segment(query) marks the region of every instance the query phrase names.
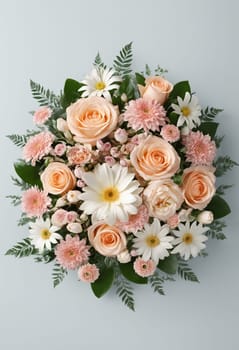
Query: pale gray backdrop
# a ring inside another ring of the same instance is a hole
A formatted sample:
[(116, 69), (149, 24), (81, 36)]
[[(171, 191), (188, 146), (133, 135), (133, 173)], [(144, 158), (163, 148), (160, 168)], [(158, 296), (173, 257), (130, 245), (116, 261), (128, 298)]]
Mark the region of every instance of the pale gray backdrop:
[[(16, 188), (11, 184), (10, 177), (13, 172), (12, 164), (20, 156), (20, 152), (4, 135), (14, 133), (24, 133), (25, 129), (33, 127), (32, 120), (28, 112), (37, 106), (30, 96), (29, 83), (30, 78), (56, 91), (61, 90), (65, 77), (80, 79), (91, 69), (91, 63), (99, 49), (106, 63), (110, 63), (121, 47), (130, 41), (134, 41), (134, 69), (141, 70), (146, 62), (153, 66), (159, 63), (170, 71), (168, 77), (173, 83), (188, 78), (203, 104), (224, 108), (225, 112), (220, 116), (221, 130), (226, 136), (222, 149), (238, 161), (238, 83), (239, 79), (238, 66), (239, 59), (238, 42), (238, 2), (234, 0), (166, 0), (131, 1), (127, 0), (110, 1), (54, 0), (0, 0), (0, 45), (1, 151), (1, 187), (0, 272), (0, 350), (81, 349), (134, 349), (223, 350), (238, 349), (239, 292), (238, 249), (239, 243), (238, 220), (238, 185), (228, 192), (227, 197), (235, 211), (228, 217), (226, 233), (229, 238), (224, 242), (212, 241), (208, 243), (209, 258), (194, 260), (193, 267), (201, 280), (200, 284), (187, 283), (180, 280), (176, 283), (170, 283), (165, 286), (167, 295), (163, 297), (153, 294), (150, 288), (135, 288), (137, 312), (130, 312), (112, 292), (99, 301), (92, 295), (89, 287), (78, 282), (73, 273), (56, 289), (52, 288), (50, 266), (36, 264), (30, 259), (17, 260), (3, 255), (10, 246), (27, 235), (27, 230), (18, 228), (16, 223), (20, 212), (11, 206), (5, 196), (16, 192)], [(224, 178), (224, 182), (237, 184), (238, 170), (236, 169)]]

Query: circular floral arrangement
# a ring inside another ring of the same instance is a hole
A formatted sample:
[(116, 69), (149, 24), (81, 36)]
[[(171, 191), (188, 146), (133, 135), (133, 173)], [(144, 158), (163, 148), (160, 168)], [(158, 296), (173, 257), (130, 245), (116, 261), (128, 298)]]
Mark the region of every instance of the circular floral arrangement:
[(60, 97), (31, 80), (32, 95), (40, 103), (40, 108), (32, 112), (35, 130), (28, 130), (26, 135), (8, 135), (17, 146), (23, 147), (22, 160), (14, 164), (18, 178), (13, 178), (14, 183), (24, 192), (20, 195), (9, 196), (14, 205), (21, 204), (22, 214), (18, 225), (29, 225), (29, 235), (5, 253), (19, 257), (34, 255), (35, 261), (47, 263), (54, 261), (53, 274), (54, 287), (60, 283), (69, 270), (75, 270), (79, 281), (90, 283), (95, 296), (100, 297), (114, 284), (116, 292), (130, 309), (134, 309), (134, 301), (131, 283), (150, 284), (154, 291), (164, 295), (163, 286), (164, 280), (173, 280), (177, 273), (186, 280), (199, 281), (188, 265), (191, 258), (207, 255), (205, 250), (208, 237), (224, 239), (223, 229), (225, 225), (220, 219), (231, 211), (222, 196), (228, 185), (222, 185), (216, 188), (216, 179), (237, 164), (227, 156), (216, 157), (216, 152), (222, 140), (216, 134), (218, 123), (214, 119), (221, 110), (213, 108), (202, 109), (196, 96), (191, 90), (188, 80), (173, 84), (163, 77), (167, 72), (158, 66), (152, 74), (147, 64), (144, 72), (134, 74), (131, 69), (132, 57), (131, 44), (127, 44), (120, 52), (114, 61), (112, 68), (108, 68), (97, 54), (90, 74), (82, 81), (67, 79)]

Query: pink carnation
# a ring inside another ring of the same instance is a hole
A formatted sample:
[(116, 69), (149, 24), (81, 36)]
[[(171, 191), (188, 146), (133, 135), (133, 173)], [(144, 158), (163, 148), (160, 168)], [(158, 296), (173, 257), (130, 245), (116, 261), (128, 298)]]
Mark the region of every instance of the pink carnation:
[(142, 98), (138, 98), (140, 99), (130, 101), (126, 110), (124, 114), (124, 120), (128, 122), (129, 126), (136, 130), (144, 129), (146, 132), (150, 130), (154, 131), (158, 131), (160, 126), (165, 125), (166, 121), (166, 112), (162, 105), (158, 102), (154, 100), (150, 101)]
[(184, 143), (186, 150), (186, 160), (190, 162), (194, 165), (201, 165), (210, 166), (212, 163), (215, 157), (216, 153), (216, 146), (214, 141), (212, 141), (210, 136), (208, 135), (204, 135), (202, 132), (198, 131), (196, 132), (190, 132), (189, 135), (184, 138)]
[(153, 275), (156, 269), (156, 265), (154, 261), (150, 259), (151, 260), (146, 261), (144, 260), (140, 257), (138, 257), (135, 261), (133, 265), (135, 271), (139, 276), (143, 277), (147, 277)]
[(81, 266), (78, 271), (78, 276), (81, 281), (91, 283), (95, 282), (98, 278), (100, 274), (99, 275), (99, 270), (95, 264), (89, 264), (88, 262), (88, 264)]
[(168, 142), (172, 143), (178, 141), (180, 138), (180, 132), (179, 128), (174, 125), (164, 125), (161, 130), (161, 134), (162, 138)]
[(54, 151), (55, 155), (57, 156), (61, 156), (65, 153), (66, 149), (66, 145), (63, 143), (59, 143), (55, 146)]
[(54, 136), (52, 133), (48, 132), (42, 132), (34, 136), (30, 137), (23, 149), (23, 157), (27, 162), (30, 161), (33, 166), (35, 165), (36, 161), (41, 159), (51, 151), (51, 146), (54, 140)]
[(47, 207), (51, 204), (51, 200), (47, 195), (45, 192), (41, 191), (36, 187), (32, 187), (23, 193), (21, 202), (22, 206), (22, 211), (24, 212), (29, 216), (35, 216), (39, 217), (43, 215), (47, 210)]
[(68, 223), (72, 223), (75, 222), (78, 217), (78, 216), (77, 212), (73, 211), (68, 211), (70, 212), (67, 212), (66, 218)]
[(83, 165), (87, 163), (91, 160), (91, 154), (90, 150), (86, 147), (79, 145), (69, 148), (67, 154), (68, 160), (70, 164), (79, 165)]
[(35, 124), (41, 125), (45, 123), (50, 117), (52, 113), (52, 110), (49, 108), (44, 106), (44, 107), (39, 108), (37, 111), (36, 110), (33, 116), (33, 120)]
[(81, 265), (87, 263), (89, 255), (90, 255), (89, 250), (89, 246), (86, 245), (86, 240), (84, 239), (80, 240), (78, 236), (72, 237), (70, 236), (72, 235), (67, 234), (65, 240), (63, 240), (57, 245), (55, 250), (56, 258), (61, 266), (62, 266), (67, 269), (75, 269)]
[(127, 233), (132, 232), (136, 232), (144, 227), (144, 224), (148, 221), (149, 217), (148, 210), (146, 206), (145, 205), (141, 205), (138, 210), (137, 214), (134, 215), (130, 215), (128, 221), (126, 222), (117, 222), (117, 227), (121, 229), (123, 231)]
[(167, 223), (171, 229), (173, 229), (177, 227), (180, 222), (179, 216), (178, 214), (174, 214), (174, 215), (168, 218)]

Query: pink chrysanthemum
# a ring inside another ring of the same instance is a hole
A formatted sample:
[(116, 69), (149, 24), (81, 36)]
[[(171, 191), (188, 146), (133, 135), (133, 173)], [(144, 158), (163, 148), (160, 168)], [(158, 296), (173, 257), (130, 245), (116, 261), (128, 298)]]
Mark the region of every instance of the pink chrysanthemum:
[(180, 138), (180, 132), (179, 128), (174, 125), (164, 125), (161, 130), (161, 134), (162, 138), (168, 142), (172, 143), (178, 141)]
[(89, 246), (86, 245), (86, 240), (84, 239), (80, 240), (78, 236), (72, 237), (72, 236), (68, 234), (65, 239), (60, 242), (56, 247), (55, 251), (56, 257), (60, 265), (67, 269), (74, 269), (78, 268), (81, 264), (83, 264), (87, 263), (89, 255), (90, 255), (89, 250)]
[(89, 264), (88, 262), (88, 264), (81, 266), (78, 271), (78, 276), (81, 281), (91, 283), (95, 282), (98, 278), (100, 274), (99, 271), (99, 270), (95, 264)]
[(49, 132), (42, 132), (34, 136), (30, 137), (23, 149), (23, 157), (27, 162), (30, 161), (33, 166), (35, 165), (36, 161), (41, 159), (51, 151), (51, 146), (55, 138), (53, 134)]
[(44, 124), (50, 117), (52, 113), (52, 111), (49, 107), (45, 107), (45, 106), (40, 108), (34, 113), (33, 118), (34, 123), (40, 125)]
[(124, 120), (128, 122), (129, 126), (136, 130), (144, 129), (146, 132), (150, 130), (155, 131), (159, 131), (159, 127), (165, 125), (166, 121), (166, 112), (162, 105), (158, 102), (154, 100), (150, 101), (142, 98), (138, 98), (140, 99), (130, 101), (123, 116)]
[(126, 222), (117, 222), (117, 227), (121, 229), (123, 231), (127, 233), (132, 232), (134, 233), (138, 231), (143, 229), (145, 223), (148, 222), (149, 216), (147, 207), (145, 205), (141, 205), (138, 210), (137, 214), (129, 216), (129, 220)]
[(133, 265), (135, 271), (139, 276), (143, 277), (147, 277), (153, 275), (156, 269), (156, 265), (154, 261), (150, 259), (151, 260), (146, 261), (144, 260), (140, 257), (138, 257), (135, 261)]
[(214, 141), (212, 141), (210, 136), (208, 135), (204, 135), (202, 132), (199, 131), (195, 132), (190, 132), (188, 136), (185, 137), (183, 142), (185, 146), (186, 150), (186, 160), (190, 162), (194, 165), (201, 165), (210, 166), (212, 163), (215, 157), (216, 153), (216, 146)]
[(39, 217), (43, 215), (47, 210), (47, 207), (51, 204), (51, 200), (44, 191), (40, 191), (37, 187), (32, 187), (23, 193), (21, 201), (22, 209), (22, 211), (26, 213), (29, 217), (35, 216)]

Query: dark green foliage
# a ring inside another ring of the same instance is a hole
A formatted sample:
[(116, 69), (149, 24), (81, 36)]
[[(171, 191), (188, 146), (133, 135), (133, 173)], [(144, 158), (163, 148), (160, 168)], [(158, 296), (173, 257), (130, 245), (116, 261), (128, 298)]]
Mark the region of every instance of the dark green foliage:
[(73, 79), (67, 79), (65, 82), (64, 89), (64, 93), (61, 100), (61, 105), (62, 103), (63, 108), (67, 108), (70, 104), (74, 102), (80, 97), (81, 93), (78, 91), (83, 84)]
[(31, 242), (29, 238), (26, 238), (22, 240), (24, 241), (19, 242), (6, 252), (5, 255), (12, 255), (18, 258), (26, 257), (32, 255), (36, 253), (37, 251), (31, 244)]
[(129, 75), (130, 75), (131, 71), (132, 57), (133, 59), (132, 48), (132, 42), (130, 42), (130, 43), (124, 46), (120, 52), (118, 56), (116, 56), (116, 57), (113, 64), (115, 71), (123, 78), (124, 78)]
[(53, 286), (55, 287), (61, 283), (67, 274), (68, 273), (66, 269), (65, 269), (57, 263), (54, 266), (52, 274), (53, 282)]
[(159, 262), (157, 266), (159, 269), (168, 274), (175, 274), (177, 272), (178, 262), (176, 255), (171, 254), (163, 260), (159, 260)]
[(38, 166), (32, 166), (27, 164), (23, 161), (19, 161), (19, 162), (14, 164), (14, 167), (17, 174), (23, 181), (31, 185), (37, 185), (40, 189), (42, 186), (42, 185), (39, 174), (40, 170)]
[(178, 272), (179, 276), (185, 280), (195, 282), (199, 282), (198, 278), (185, 261), (181, 260), (178, 263)]
[(103, 62), (99, 53), (100, 52), (98, 52), (95, 58), (94, 63), (95, 66), (104, 68), (105, 70), (106, 66)]
[(154, 291), (155, 292), (159, 293), (161, 295), (165, 295), (163, 288), (163, 283), (168, 280), (173, 281), (174, 281), (174, 279), (170, 277), (160, 276), (159, 275), (156, 271), (154, 275), (149, 277), (148, 279), (150, 284)]
[(114, 278), (114, 270), (111, 266), (110, 268), (105, 268), (101, 270), (100, 271), (100, 275), (98, 279), (93, 283), (91, 283), (91, 286), (92, 290), (96, 297), (100, 298), (101, 297), (111, 288)]
[(235, 161), (230, 158), (230, 156), (226, 155), (227, 156), (222, 156), (218, 157), (216, 161), (214, 163), (215, 168), (216, 166), (215, 176), (218, 177), (223, 176), (227, 171), (232, 170), (234, 166), (238, 166), (239, 164)]
[(207, 135), (208, 134), (213, 140), (216, 134), (217, 130), (217, 129), (219, 125), (219, 123), (211, 122), (204, 122), (202, 123), (201, 123), (198, 129), (200, 131), (205, 135)]
[(21, 202), (21, 197), (19, 196), (13, 195), (9, 195), (5, 197), (11, 199), (11, 204), (14, 206), (16, 206), (20, 204)]
[(214, 219), (218, 219), (228, 215), (231, 211), (229, 206), (225, 200), (219, 196), (218, 195), (214, 195), (214, 196), (209, 204), (206, 209), (212, 211), (214, 215)]
[(16, 146), (20, 147), (24, 147), (27, 141), (27, 136), (25, 135), (21, 135), (14, 134), (10, 135), (7, 135), (7, 136)]
[(139, 284), (147, 284), (147, 278), (144, 278), (140, 276), (134, 271), (133, 264), (134, 263), (130, 262), (128, 263), (119, 263), (119, 267), (121, 272), (125, 278), (126, 278), (130, 281)]
[(219, 239), (217, 240), (222, 240), (226, 239), (226, 237), (224, 233), (223, 234), (223, 230), (226, 226), (225, 221), (215, 220), (212, 224), (208, 225), (209, 229), (205, 234), (209, 237)]

